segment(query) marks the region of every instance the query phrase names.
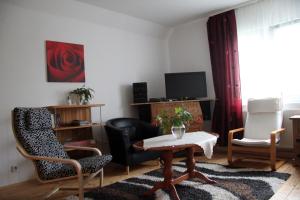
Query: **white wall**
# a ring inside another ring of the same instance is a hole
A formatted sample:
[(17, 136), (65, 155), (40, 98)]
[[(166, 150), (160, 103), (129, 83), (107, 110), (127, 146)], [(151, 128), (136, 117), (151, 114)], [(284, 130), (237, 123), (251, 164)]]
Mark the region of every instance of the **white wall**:
[(169, 36), (169, 42), (168, 46), (169, 48), (169, 52), (170, 72), (182, 72), (205, 71), (206, 73), (207, 85), (208, 93), (208, 97), (215, 98), (214, 88), (213, 83), (212, 77), (211, 66), (207, 33), (206, 23), (207, 19), (203, 18), (201, 19), (184, 24), (174, 27), (171, 34)]
[[(132, 98), (131, 84), (135, 82), (144, 81), (148, 82), (148, 96), (164, 96), (164, 82), (163, 75), (167, 68), (166, 42), (164, 36), (168, 30), (159, 25), (149, 22), (84, 4), (76, 1), (68, 0), (62, 1), (58, 0), (46, 1), (35, 0), (19, 1), (11, 0), (7, 1), (3, 0), (0, 3), (0, 86), (1, 90), (0, 117), (0, 185), (4, 185), (22, 181), (32, 177), (33, 170), (32, 165), (18, 154), (15, 148), (15, 142), (11, 128), (10, 111), (17, 106), (44, 106), (64, 103), (68, 92), (83, 85), (80, 83), (48, 83), (46, 77), (45, 50), (45, 40), (50, 40), (83, 44), (85, 49), (85, 61), (86, 85), (95, 90), (95, 97), (92, 102), (106, 104), (102, 111), (104, 120), (116, 117), (133, 115), (130, 105)], [(9, 168), (13, 165), (19, 166), (18, 172), (12, 174)]]
[[(215, 97), (212, 75), (210, 58), (206, 24), (207, 18), (204, 18), (174, 27), (169, 36), (168, 35), (169, 41), (168, 45), (169, 51), (169, 72), (187, 72), (204, 71), (206, 72), (207, 92), (209, 98), (214, 99)], [(204, 130), (210, 131), (211, 127), (211, 120), (207, 121), (204, 121)], [(212, 109), (213, 103), (211, 107)]]

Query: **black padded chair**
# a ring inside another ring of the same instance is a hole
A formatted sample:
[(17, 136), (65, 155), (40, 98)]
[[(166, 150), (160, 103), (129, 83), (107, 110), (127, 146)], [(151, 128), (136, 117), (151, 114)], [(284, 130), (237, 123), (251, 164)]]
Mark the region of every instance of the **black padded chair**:
[[(79, 199), (83, 200), (83, 193), (84, 185), (92, 178), (99, 174), (100, 174), (100, 186), (103, 181), (103, 167), (110, 162), (112, 158), (111, 155), (102, 155), (100, 151), (96, 148), (72, 146), (63, 146), (57, 139), (52, 129), (51, 119), (51, 115), (47, 108), (19, 108), (14, 109), (12, 113), (12, 126), (16, 140), (17, 150), (26, 158), (32, 161), (37, 171), (37, 177), (40, 182), (45, 183), (56, 181), (61, 181), (72, 178), (77, 178), (78, 180)], [(69, 150), (83, 150), (95, 152), (95, 156), (88, 157), (77, 160), (71, 159), (66, 152), (67, 148)], [(60, 187), (60, 183), (56, 188), (49, 193), (46, 198), (49, 197), (60, 189), (70, 189), (66, 187)], [(89, 175), (87, 178), (83, 179), (84, 175)]]
[(129, 167), (130, 167), (142, 162), (159, 158), (160, 154), (159, 152), (143, 151), (139, 151), (134, 149), (132, 145), (136, 142), (145, 139), (158, 136), (160, 135), (160, 131), (158, 127), (153, 126), (146, 122), (133, 118), (116, 118), (107, 121), (105, 127), (107, 134), (110, 146), (111, 153), (113, 157), (112, 163), (113, 162), (126, 166), (127, 173), (129, 173)]

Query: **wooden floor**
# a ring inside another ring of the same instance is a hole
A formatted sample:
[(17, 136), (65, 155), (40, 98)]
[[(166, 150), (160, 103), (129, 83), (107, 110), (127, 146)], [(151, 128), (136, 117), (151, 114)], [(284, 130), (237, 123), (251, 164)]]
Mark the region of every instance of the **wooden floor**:
[[(55, 184), (41, 184), (34, 180), (24, 182), (0, 188), (0, 200), (38, 200), (42, 199), (49, 191), (57, 185)], [(300, 200), (300, 167), (294, 167), (289, 161), (284, 164), (276, 171), (281, 172), (286, 172), (291, 174), (291, 176), (286, 182), (279, 190), (270, 200), (285, 200), (283, 199), (292, 200)], [(130, 175), (126, 175), (125, 168), (117, 165), (111, 165), (105, 168), (105, 174), (104, 185), (108, 185), (120, 180), (124, 179), (144, 173), (158, 168), (157, 161), (151, 161), (138, 166), (131, 169)], [(215, 154), (213, 159), (209, 160), (203, 157), (197, 157), (197, 160), (205, 161), (213, 163), (225, 164), (226, 166), (227, 163), (225, 154)], [(267, 165), (252, 161), (245, 161), (236, 163), (239, 165), (243, 165), (249, 167), (264, 168), (269, 169)], [(76, 190), (72, 191), (61, 191), (52, 196), (50, 199), (65, 199), (68, 195), (76, 194)], [(95, 187), (99, 183), (98, 179), (92, 181), (88, 186), (91, 187)], [(67, 182), (71, 185), (76, 186), (76, 182), (74, 181)]]

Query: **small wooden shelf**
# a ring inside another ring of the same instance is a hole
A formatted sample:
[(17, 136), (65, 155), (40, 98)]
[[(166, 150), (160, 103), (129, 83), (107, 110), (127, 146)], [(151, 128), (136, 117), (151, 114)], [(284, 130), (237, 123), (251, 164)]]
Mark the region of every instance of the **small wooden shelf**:
[(99, 127), (103, 125), (100, 123), (93, 123), (91, 124), (86, 125), (74, 126), (65, 126), (53, 128), (54, 131), (60, 131), (67, 130), (80, 129), (85, 128), (96, 127), (98, 126)]
[(69, 105), (65, 104), (67, 105), (60, 105), (48, 106), (49, 109), (66, 109), (71, 108), (69, 109), (78, 108), (83, 108), (98, 107), (105, 106), (105, 104), (93, 104), (79, 105), (73, 104), (75, 105)]
[[(102, 124), (101, 109), (105, 104), (99, 103), (97, 104), (75, 105), (56, 105), (48, 106), (48, 109), (52, 112), (53, 116), (53, 124), (56, 125), (53, 129), (58, 139), (61, 143), (66, 145), (83, 146), (89, 146), (96, 147), (95, 143), (94, 134), (98, 134), (92, 132), (97, 131), (97, 132), (101, 131)], [(97, 119), (92, 120), (92, 109), (99, 109), (100, 113), (99, 114), (99, 122), (95, 123), (92, 121), (97, 121)], [(89, 122), (88, 124), (78, 125), (71, 125), (76, 120)], [(100, 127), (100, 129), (93, 129), (93, 127)], [(74, 151), (74, 156), (76, 156), (76, 151)]]

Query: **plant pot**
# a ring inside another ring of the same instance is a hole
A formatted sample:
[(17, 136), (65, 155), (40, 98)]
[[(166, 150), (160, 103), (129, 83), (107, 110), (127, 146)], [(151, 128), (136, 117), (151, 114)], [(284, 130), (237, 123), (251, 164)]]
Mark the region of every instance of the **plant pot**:
[(83, 97), (82, 97), (80, 101), (81, 106), (82, 105), (86, 105), (89, 104), (89, 101)]
[(76, 94), (69, 94), (69, 96), (70, 102), (67, 103), (71, 104), (80, 105), (81, 103), (81, 99), (80, 95)]
[(181, 139), (185, 133), (185, 125), (183, 124), (180, 126), (174, 126), (174, 124), (171, 128), (172, 135), (177, 139)]

